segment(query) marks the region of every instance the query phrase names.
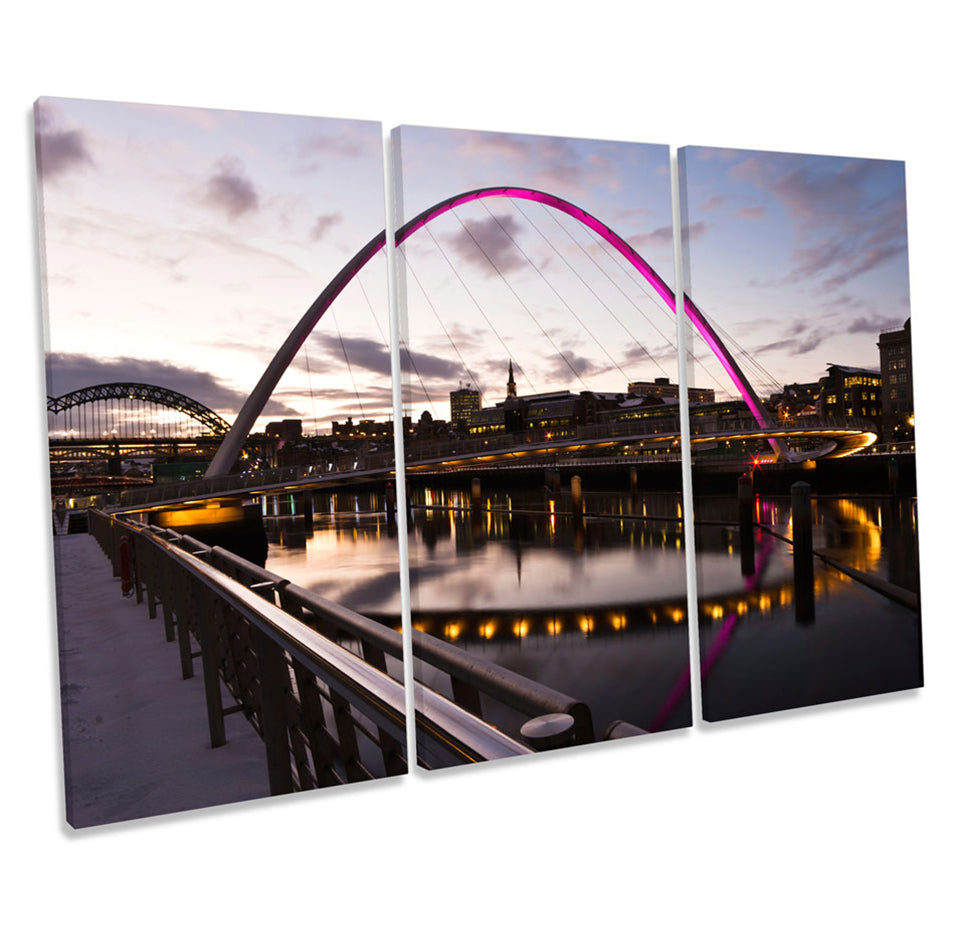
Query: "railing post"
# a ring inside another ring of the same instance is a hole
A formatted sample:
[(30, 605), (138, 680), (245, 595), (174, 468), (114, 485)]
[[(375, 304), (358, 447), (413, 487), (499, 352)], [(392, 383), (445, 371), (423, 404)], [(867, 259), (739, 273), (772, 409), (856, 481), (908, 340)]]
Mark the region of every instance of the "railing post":
[(218, 674), (218, 654), (216, 650), (216, 632), (214, 616), (217, 609), (217, 602), (213, 595), (200, 585), (196, 585), (201, 595), (198, 602), (197, 625), (199, 636), (205, 694), (211, 746), (215, 748), (225, 744), (226, 740), (223, 709)]
[(287, 664), (280, 648), (262, 631), (256, 627), (254, 631), (254, 644), (259, 663), (259, 674), (261, 693), (261, 710), (263, 738), (265, 742), (270, 795), (278, 795), (294, 792), (287, 723), (285, 715), (285, 695), (288, 678)]

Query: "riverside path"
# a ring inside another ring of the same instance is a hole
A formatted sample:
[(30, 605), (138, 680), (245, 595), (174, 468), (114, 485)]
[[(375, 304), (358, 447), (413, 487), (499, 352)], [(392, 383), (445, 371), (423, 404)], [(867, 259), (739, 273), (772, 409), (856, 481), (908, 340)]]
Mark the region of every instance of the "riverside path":
[(110, 562), (90, 535), (59, 535), (54, 537), (59, 655), (65, 761), (66, 818), (74, 829), (264, 797), (269, 794), (265, 747), (250, 725), (241, 718), (229, 719), (228, 743), (213, 750), (210, 744), (201, 671), (185, 682), (181, 677), (176, 643), (167, 643), (161, 621), (149, 619), (146, 606), (121, 595), (120, 581), (112, 577)]

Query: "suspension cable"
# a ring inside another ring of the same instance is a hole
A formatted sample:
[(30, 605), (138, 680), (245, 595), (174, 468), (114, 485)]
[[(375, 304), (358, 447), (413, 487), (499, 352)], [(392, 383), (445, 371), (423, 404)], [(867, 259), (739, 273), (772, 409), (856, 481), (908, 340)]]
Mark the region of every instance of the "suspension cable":
[[(589, 253), (564, 226), (558, 217), (557, 222), (574, 241), (584, 254), (589, 257), (601, 271), (634, 308), (657, 332), (668, 346), (676, 352), (676, 345), (634, 301), (606, 271), (591, 257)], [(633, 273), (632, 267), (622, 261), (616, 253), (611, 251), (601, 239), (593, 238), (598, 246), (617, 268), (622, 271), (629, 281), (646, 294), (655, 304), (659, 305), (655, 296), (647, 290), (643, 281)], [(704, 361), (690, 351), (690, 356), (722, 391), (731, 397), (735, 394), (725, 386), (719, 376), (713, 374)], [(659, 367), (659, 363), (652, 361)]]
[(485, 250), (478, 242), (471, 231), (458, 216), (456, 210), (452, 207), (451, 212), (456, 218), (471, 240), (484, 256), (487, 261), (494, 269), (501, 280), (508, 288), (536, 325), (541, 333), (548, 341), (584, 388), (589, 391), (589, 387), (552, 338), (543, 327), (527, 305), (520, 297)]
[[(516, 363), (522, 375), (531, 387), (533, 394), (537, 392), (533, 382), (520, 364), (518, 358), (514, 355), (481, 306), (442, 247), (429, 226), (425, 226), (424, 228), (464, 290), (499, 342), (510, 360)], [(402, 245), (401, 249), (404, 255), (405, 246)]]
[(364, 419), (364, 412), (363, 407), (348, 355), (343, 336), (338, 324), (337, 317), (334, 308), (331, 308), (332, 317), (346, 364), (347, 369), (353, 386), (353, 388), (359, 407), (361, 418)]
[(404, 256), (405, 262), (422, 295), (434, 314), (434, 315), (476, 389), (481, 393), (481, 388), (479, 382), (471, 371), (459, 349), (440, 316), (435, 306), (424, 287), (418, 275), (407, 256)]
[[(506, 229), (499, 219), (482, 199), (481, 205), (524, 258), (537, 273), (576, 321), (586, 332), (621, 375), (625, 382), (629, 382), (629, 378), (603, 344), (573, 310), (568, 303), (539, 268)], [(534, 228), (554, 250), (553, 246), (532, 221), (529, 221)], [(514, 204), (513, 199), (508, 198), (509, 203)]]

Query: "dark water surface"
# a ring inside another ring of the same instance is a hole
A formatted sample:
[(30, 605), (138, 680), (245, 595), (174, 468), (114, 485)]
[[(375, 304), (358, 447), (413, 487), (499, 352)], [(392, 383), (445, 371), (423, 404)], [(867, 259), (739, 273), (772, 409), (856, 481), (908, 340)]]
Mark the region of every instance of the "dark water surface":
[[(698, 582), (704, 719), (719, 720), (917, 687), (922, 685), (921, 621), (919, 612), (885, 596), (817, 558), (813, 567), (813, 614), (797, 615), (790, 536), (788, 498), (757, 502), (759, 520), (777, 536), (758, 532), (754, 575), (745, 577), (740, 571), (738, 534), (728, 525), (738, 512), (734, 498), (710, 498), (697, 503)], [(813, 501), (813, 550), (820, 555), (914, 593), (918, 592), (917, 520), (914, 498), (828, 498)]]
[[(574, 518), (569, 493), (550, 499), (541, 491), (486, 493), (478, 510), (471, 510), (469, 490), (415, 489), (409, 529), (413, 622), (415, 627), (589, 704), (598, 736), (617, 719), (654, 731), (689, 725), (686, 561), (679, 495), (587, 493), (584, 518)], [(909, 687), (922, 683), (919, 616), (816, 562), (814, 621), (795, 622), (790, 545), (764, 532), (756, 543), (756, 574), (742, 574), (733, 498), (701, 498), (697, 503), (697, 545), (704, 716), (713, 720)], [(270, 569), (368, 616), (397, 626), (400, 610), (396, 528), (378, 495), (316, 495), (311, 523), (293, 513), (301, 508), (287, 497), (266, 500)], [(849, 565), (917, 590), (914, 505), (913, 501), (836, 500), (817, 503), (815, 547)], [(784, 537), (788, 532), (788, 501), (763, 500), (759, 518)]]

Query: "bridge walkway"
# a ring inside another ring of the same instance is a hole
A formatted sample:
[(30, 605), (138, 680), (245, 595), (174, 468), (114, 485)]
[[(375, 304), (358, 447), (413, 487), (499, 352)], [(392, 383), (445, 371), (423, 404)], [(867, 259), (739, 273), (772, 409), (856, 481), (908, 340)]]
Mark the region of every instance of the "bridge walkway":
[(201, 669), (190, 681), (181, 679), (176, 643), (166, 643), (161, 619), (149, 620), (146, 606), (121, 595), (120, 580), (113, 578), (110, 563), (91, 535), (55, 535), (54, 541), (63, 725), (67, 821), (77, 828), (269, 796), (264, 744), (242, 717), (228, 718), (226, 745), (211, 749)]

